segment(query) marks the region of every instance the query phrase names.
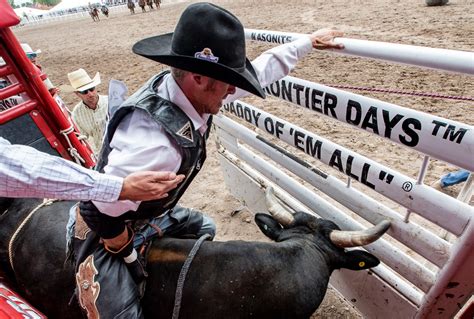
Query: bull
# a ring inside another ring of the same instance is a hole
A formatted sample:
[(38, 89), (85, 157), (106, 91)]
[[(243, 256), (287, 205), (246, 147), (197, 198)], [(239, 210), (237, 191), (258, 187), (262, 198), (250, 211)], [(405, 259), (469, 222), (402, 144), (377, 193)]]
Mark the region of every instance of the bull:
[[(304, 212), (289, 214), (269, 191), (267, 195), (267, 202), (271, 215), (259, 213), (255, 214), (255, 221), (262, 232), (274, 242), (219, 241), (203, 242), (190, 267), (183, 287), (179, 318), (310, 318), (323, 300), (331, 274), (335, 269), (346, 268), (354, 270), (368, 269), (379, 264), (379, 259), (364, 250), (348, 250), (344, 248), (369, 244), (379, 238), (391, 226), (387, 220), (365, 231), (344, 232), (333, 222), (317, 218)], [(56, 202), (50, 205), (34, 209), (42, 201), (29, 199), (2, 199), (0, 203), (0, 265), (14, 282), (20, 293), (50, 318), (81, 318), (81, 312), (76, 302), (70, 302), (75, 284), (73, 266), (64, 262), (65, 258), (67, 212), (74, 202)], [(148, 257), (147, 269), (149, 274), (142, 303), (145, 318), (171, 318), (174, 307), (178, 278), (183, 265), (196, 240), (190, 239), (163, 238), (152, 243)]]

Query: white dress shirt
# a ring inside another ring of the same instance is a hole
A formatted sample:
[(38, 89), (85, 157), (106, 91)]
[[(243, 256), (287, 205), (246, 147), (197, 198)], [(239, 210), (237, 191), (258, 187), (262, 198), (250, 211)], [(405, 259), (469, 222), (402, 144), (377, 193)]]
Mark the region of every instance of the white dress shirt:
[[(124, 118), (117, 128), (110, 144), (113, 149), (109, 155), (107, 165), (104, 169), (105, 173), (122, 177), (134, 172), (144, 170), (177, 172), (181, 164), (182, 159), (180, 149), (160, 125), (153, 120), (143, 110), (135, 110), (124, 117)], [(313, 50), (309, 37), (304, 37), (295, 41), (272, 48), (255, 59), (252, 63), (262, 87), (265, 87), (287, 75), (294, 67), (299, 59)], [(171, 74), (167, 74), (158, 86), (157, 95), (174, 103), (190, 118), (195, 128), (203, 134), (207, 129), (206, 123), (210, 114), (199, 115), (181, 90)], [(97, 207), (102, 213), (112, 216), (119, 216), (130, 210), (135, 211), (141, 202), (127, 201), (119, 201), (115, 203), (95, 203)], [(246, 91), (236, 88), (236, 92), (225, 99), (223, 103), (229, 103), (250, 94)]]
[(117, 201), (122, 188), (123, 178), (114, 176), (107, 176), (80, 166), (72, 162), (56, 156), (52, 156), (25, 145), (12, 145), (0, 136), (0, 197), (15, 197), (50, 198), (76, 200), (87, 199), (98, 201), (112, 202)]

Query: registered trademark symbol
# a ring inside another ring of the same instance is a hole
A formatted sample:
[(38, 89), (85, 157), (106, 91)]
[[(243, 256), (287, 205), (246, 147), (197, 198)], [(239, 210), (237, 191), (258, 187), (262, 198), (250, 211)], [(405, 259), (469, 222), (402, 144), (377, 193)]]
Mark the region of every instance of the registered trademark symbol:
[(414, 185), (410, 182), (404, 182), (402, 185), (402, 189), (406, 192), (410, 192), (412, 190), (413, 186)]

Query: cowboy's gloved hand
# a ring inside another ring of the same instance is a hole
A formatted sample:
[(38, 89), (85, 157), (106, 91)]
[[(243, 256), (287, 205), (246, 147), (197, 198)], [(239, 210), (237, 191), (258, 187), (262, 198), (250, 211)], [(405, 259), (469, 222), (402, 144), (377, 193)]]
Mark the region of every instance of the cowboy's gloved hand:
[(82, 210), (86, 211), (94, 209), (97, 209), (90, 199), (89, 201), (82, 201), (79, 203), (79, 207), (82, 212)]
[(49, 90), (50, 94), (53, 98), (56, 94), (58, 94), (60, 90), (57, 88), (52, 88), (50, 89)]
[(93, 226), (100, 225), (101, 222), (99, 218), (100, 211), (98, 209), (92, 202), (93, 201), (81, 201), (79, 204), (80, 213), (87, 225), (92, 229), (97, 229)]

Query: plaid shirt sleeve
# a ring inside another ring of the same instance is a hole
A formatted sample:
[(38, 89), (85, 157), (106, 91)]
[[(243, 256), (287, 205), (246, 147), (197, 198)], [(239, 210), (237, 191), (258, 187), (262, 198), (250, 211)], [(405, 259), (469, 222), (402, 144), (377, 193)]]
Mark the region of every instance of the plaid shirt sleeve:
[(124, 180), (119, 177), (101, 174), (95, 171), (87, 169), (67, 160), (40, 152), (33, 148), (22, 145), (12, 145), (0, 136), (0, 196), (9, 197), (21, 197), (50, 198), (76, 200), (93, 200), (103, 202), (113, 202), (118, 200)]

